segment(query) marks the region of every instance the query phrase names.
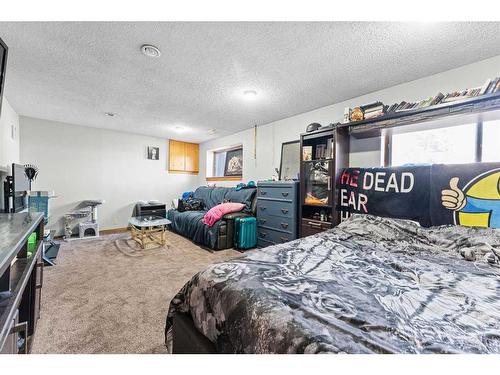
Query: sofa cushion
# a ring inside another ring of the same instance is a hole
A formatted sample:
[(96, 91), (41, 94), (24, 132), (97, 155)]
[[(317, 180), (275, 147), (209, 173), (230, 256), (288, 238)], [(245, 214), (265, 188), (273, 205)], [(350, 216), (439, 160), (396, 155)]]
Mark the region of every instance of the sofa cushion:
[(252, 204), (254, 197), (256, 193), (256, 188), (247, 188), (237, 191), (233, 188), (229, 188), (226, 195), (226, 200), (230, 202), (241, 203), (245, 204), (244, 212), (251, 212), (252, 208)]
[(205, 209), (209, 210), (219, 204), (224, 202), (227, 192), (229, 188), (223, 187), (211, 187), (201, 186), (196, 189), (193, 195), (193, 198), (203, 200)]
[(221, 220), (216, 223), (211, 227), (205, 225), (202, 221), (206, 211), (189, 211), (181, 212), (172, 209), (167, 212), (167, 217), (171, 222), (170, 226), (173, 231), (182, 235), (192, 240), (193, 242), (205, 245), (211, 248), (216, 248), (217, 244), (217, 235), (221, 226), (225, 222)]
[(252, 209), (252, 203), (256, 192), (256, 188), (242, 189), (236, 192), (235, 188), (227, 187), (209, 187), (203, 186), (198, 188), (197, 188), (193, 195), (194, 198), (203, 200), (204, 204), (204, 209), (209, 210), (217, 205), (225, 202), (225, 201), (245, 204), (244, 212), (250, 212)]

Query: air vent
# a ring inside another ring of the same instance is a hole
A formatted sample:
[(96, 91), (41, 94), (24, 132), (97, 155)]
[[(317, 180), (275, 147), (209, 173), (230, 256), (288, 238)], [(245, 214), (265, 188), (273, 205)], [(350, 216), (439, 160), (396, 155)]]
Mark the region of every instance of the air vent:
[(161, 56), (161, 51), (156, 47), (152, 45), (146, 45), (148, 44), (141, 46), (141, 52), (146, 56), (155, 58)]

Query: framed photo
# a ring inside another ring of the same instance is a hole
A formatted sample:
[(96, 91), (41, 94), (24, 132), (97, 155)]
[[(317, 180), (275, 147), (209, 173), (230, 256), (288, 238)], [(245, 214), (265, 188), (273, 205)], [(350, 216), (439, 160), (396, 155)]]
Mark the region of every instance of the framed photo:
[(226, 156), (224, 172), (224, 176), (241, 176), (243, 167), (243, 148), (238, 149), (230, 150), (226, 152)]
[(308, 161), (312, 160), (312, 146), (303, 146), (302, 151), (302, 160), (304, 161)]
[(147, 158), (150, 160), (159, 160), (159, 147), (153, 147), (149, 146), (147, 152)]
[(279, 180), (294, 180), (299, 178), (300, 166), (300, 140), (282, 143)]

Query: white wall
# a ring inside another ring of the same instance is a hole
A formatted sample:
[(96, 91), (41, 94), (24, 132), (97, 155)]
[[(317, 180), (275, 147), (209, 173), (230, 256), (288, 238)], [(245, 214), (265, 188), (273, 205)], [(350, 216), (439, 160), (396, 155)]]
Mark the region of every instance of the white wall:
[[(254, 160), (254, 141), (253, 128), (238, 133), (203, 143), (200, 147), (200, 166), (199, 184), (205, 184), (207, 157), (207, 151), (243, 142), (243, 181), (265, 179), (272, 177), (275, 167), (279, 167), (281, 147), (281, 143), (299, 139), (299, 135), (304, 132), (307, 125), (313, 122), (318, 122), (324, 125), (342, 120), (345, 107), (353, 107), (379, 100), (387, 104), (404, 101), (416, 101), (435, 95), (440, 91), (444, 93), (461, 89), (480, 86), (489, 78), (495, 77), (500, 74), (500, 55), (492, 58), (417, 80), (392, 87), (348, 100), (264, 125), (258, 127), (257, 136), (257, 158)], [(362, 140), (351, 140), (350, 166), (379, 166), (381, 158), (379, 138)], [(249, 127), (253, 119), (249, 118)], [(259, 110), (256, 103), (255, 110)], [(226, 183), (227, 186), (235, 183)]]
[(19, 162), (20, 155), (19, 130), (19, 116), (10, 105), (5, 96), (3, 96), (2, 105), (0, 116), (0, 211), (3, 211), (4, 206), (3, 201), (3, 182), (5, 178), (11, 171), (11, 164)]
[(10, 166), (14, 162), (19, 162), (20, 151), (19, 146), (19, 116), (10, 105), (7, 99), (4, 96), (2, 103), (2, 107), (0, 117), (0, 169), (8, 169), (9, 172), (11, 168)]
[[(73, 125), (25, 117), (20, 116), (21, 162), (32, 163), (39, 167), (39, 175), (33, 186), (33, 190), (54, 190), (58, 198), (51, 200), (49, 227), (57, 229), (62, 234), (62, 219), (63, 215), (76, 209), (81, 201), (88, 199), (103, 199), (107, 202), (99, 208), (99, 221), (102, 229), (121, 228), (126, 226), (135, 204), (139, 200), (158, 200), (166, 203), (169, 208), (171, 200), (178, 197), (183, 191), (194, 189), (198, 180), (197, 176), (182, 174), (169, 174), (167, 170), (168, 152), (167, 140), (159, 138)], [(160, 148), (160, 161), (146, 159), (146, 146), (155, 146)]]

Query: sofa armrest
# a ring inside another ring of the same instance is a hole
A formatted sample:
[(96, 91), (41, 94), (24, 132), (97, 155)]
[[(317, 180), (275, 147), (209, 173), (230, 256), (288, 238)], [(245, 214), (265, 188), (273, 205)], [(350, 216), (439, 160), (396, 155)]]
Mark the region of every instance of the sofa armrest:
[(223, 216), (222, 219), (227, 220), (233, 220), (239, 217), (249, 217), (254, 216), (248, 213), (240, 212), (233, 212), (235, 213), (230, 213)]

